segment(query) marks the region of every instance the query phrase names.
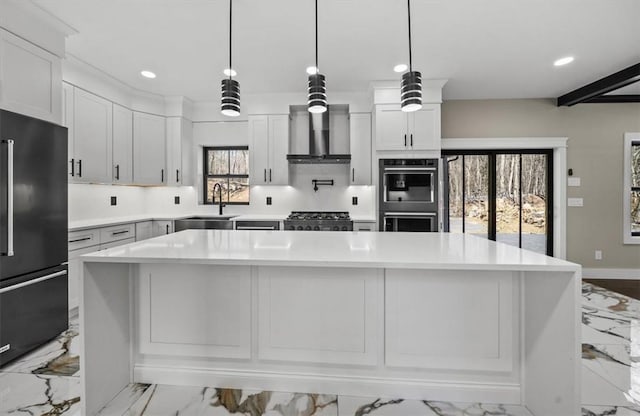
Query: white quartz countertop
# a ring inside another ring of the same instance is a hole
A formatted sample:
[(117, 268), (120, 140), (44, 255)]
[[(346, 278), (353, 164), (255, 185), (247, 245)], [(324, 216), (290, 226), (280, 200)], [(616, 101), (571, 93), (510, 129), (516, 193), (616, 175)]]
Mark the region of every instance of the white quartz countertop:
[[(76, 231), (84, 229), (119, 225), (129, 223), (156, 220), (174, 220), (197, 216), (204, 216), (214, 218), (219, 215), (209, 213), (161, 214), (148, 214), (128, 216), (112, 217), (85, 220), (69, 221), (68, 226), (69, 231)], [(241, 214), (237, 215), (231, 214), (225, 214), (225, 218), (231, 215), (230, 221), (283, 221), (289, 214)]]
[(185, 230), (180, 232), (125, 245), (81, 256), (82, 260), (93, 262), (136, 263), (159, 263), (286, 266), (329, 267), (446, 269), (509, 270), (533, 271), (537, 270), (574, 272), (580, 270), (579, 265), (470, 235), (442, 233), (381, 233), (290, 231)]

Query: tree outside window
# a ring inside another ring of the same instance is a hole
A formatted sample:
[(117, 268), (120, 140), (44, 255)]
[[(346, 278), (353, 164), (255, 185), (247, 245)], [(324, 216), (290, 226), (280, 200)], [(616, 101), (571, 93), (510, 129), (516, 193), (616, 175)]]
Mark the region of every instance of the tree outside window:
[(247, 146), (239, 146), (235, 147), (205, 147), (203, 152), (204, 158), (203, 180), (204, 186), (204, 204), (219, 204), (219, 194), (217, 188), (214, 195), (213, 189), (216, 183), (220, 184), (222, 188), (222, 202), (225, 204), (249, 204), (249, 196), (250, 192), (249, 183), (249, 152)]

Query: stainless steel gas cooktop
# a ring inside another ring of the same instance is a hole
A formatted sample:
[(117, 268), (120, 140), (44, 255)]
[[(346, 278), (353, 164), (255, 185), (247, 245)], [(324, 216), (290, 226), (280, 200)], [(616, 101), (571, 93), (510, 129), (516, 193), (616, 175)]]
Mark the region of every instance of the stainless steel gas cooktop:
[(353, 225), (348, 212), (324, 212), (302, 211), (293, 211), (284, 222), (284, 230), (291, 230), (324, 231), (353, 231)]

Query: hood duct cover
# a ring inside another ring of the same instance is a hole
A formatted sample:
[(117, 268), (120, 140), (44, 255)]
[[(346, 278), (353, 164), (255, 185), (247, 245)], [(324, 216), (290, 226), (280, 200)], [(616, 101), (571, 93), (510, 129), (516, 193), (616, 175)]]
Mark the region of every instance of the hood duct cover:
[(343, 164), (350, 163), (351, 155), (347, 154), (330, 154), (329, 129), (329, 115), (330, 111), (326, 111), (322, 113), (309, 113), (309, 154), (291, 154), (287, 155), (287, 159), (290, 163), (305, 164)]

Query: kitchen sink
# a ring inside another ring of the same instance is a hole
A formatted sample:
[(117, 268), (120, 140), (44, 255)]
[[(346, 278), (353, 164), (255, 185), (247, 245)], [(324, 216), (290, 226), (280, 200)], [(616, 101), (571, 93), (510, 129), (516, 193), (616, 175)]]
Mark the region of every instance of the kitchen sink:
[(218, 215), (214, 216), (197, 216), (174, 220), (175, 232), (190, 229), (226, 229), (230, 230), (233, 229), (233, 223), (230, 219), (234, 216), (223, 216)]

